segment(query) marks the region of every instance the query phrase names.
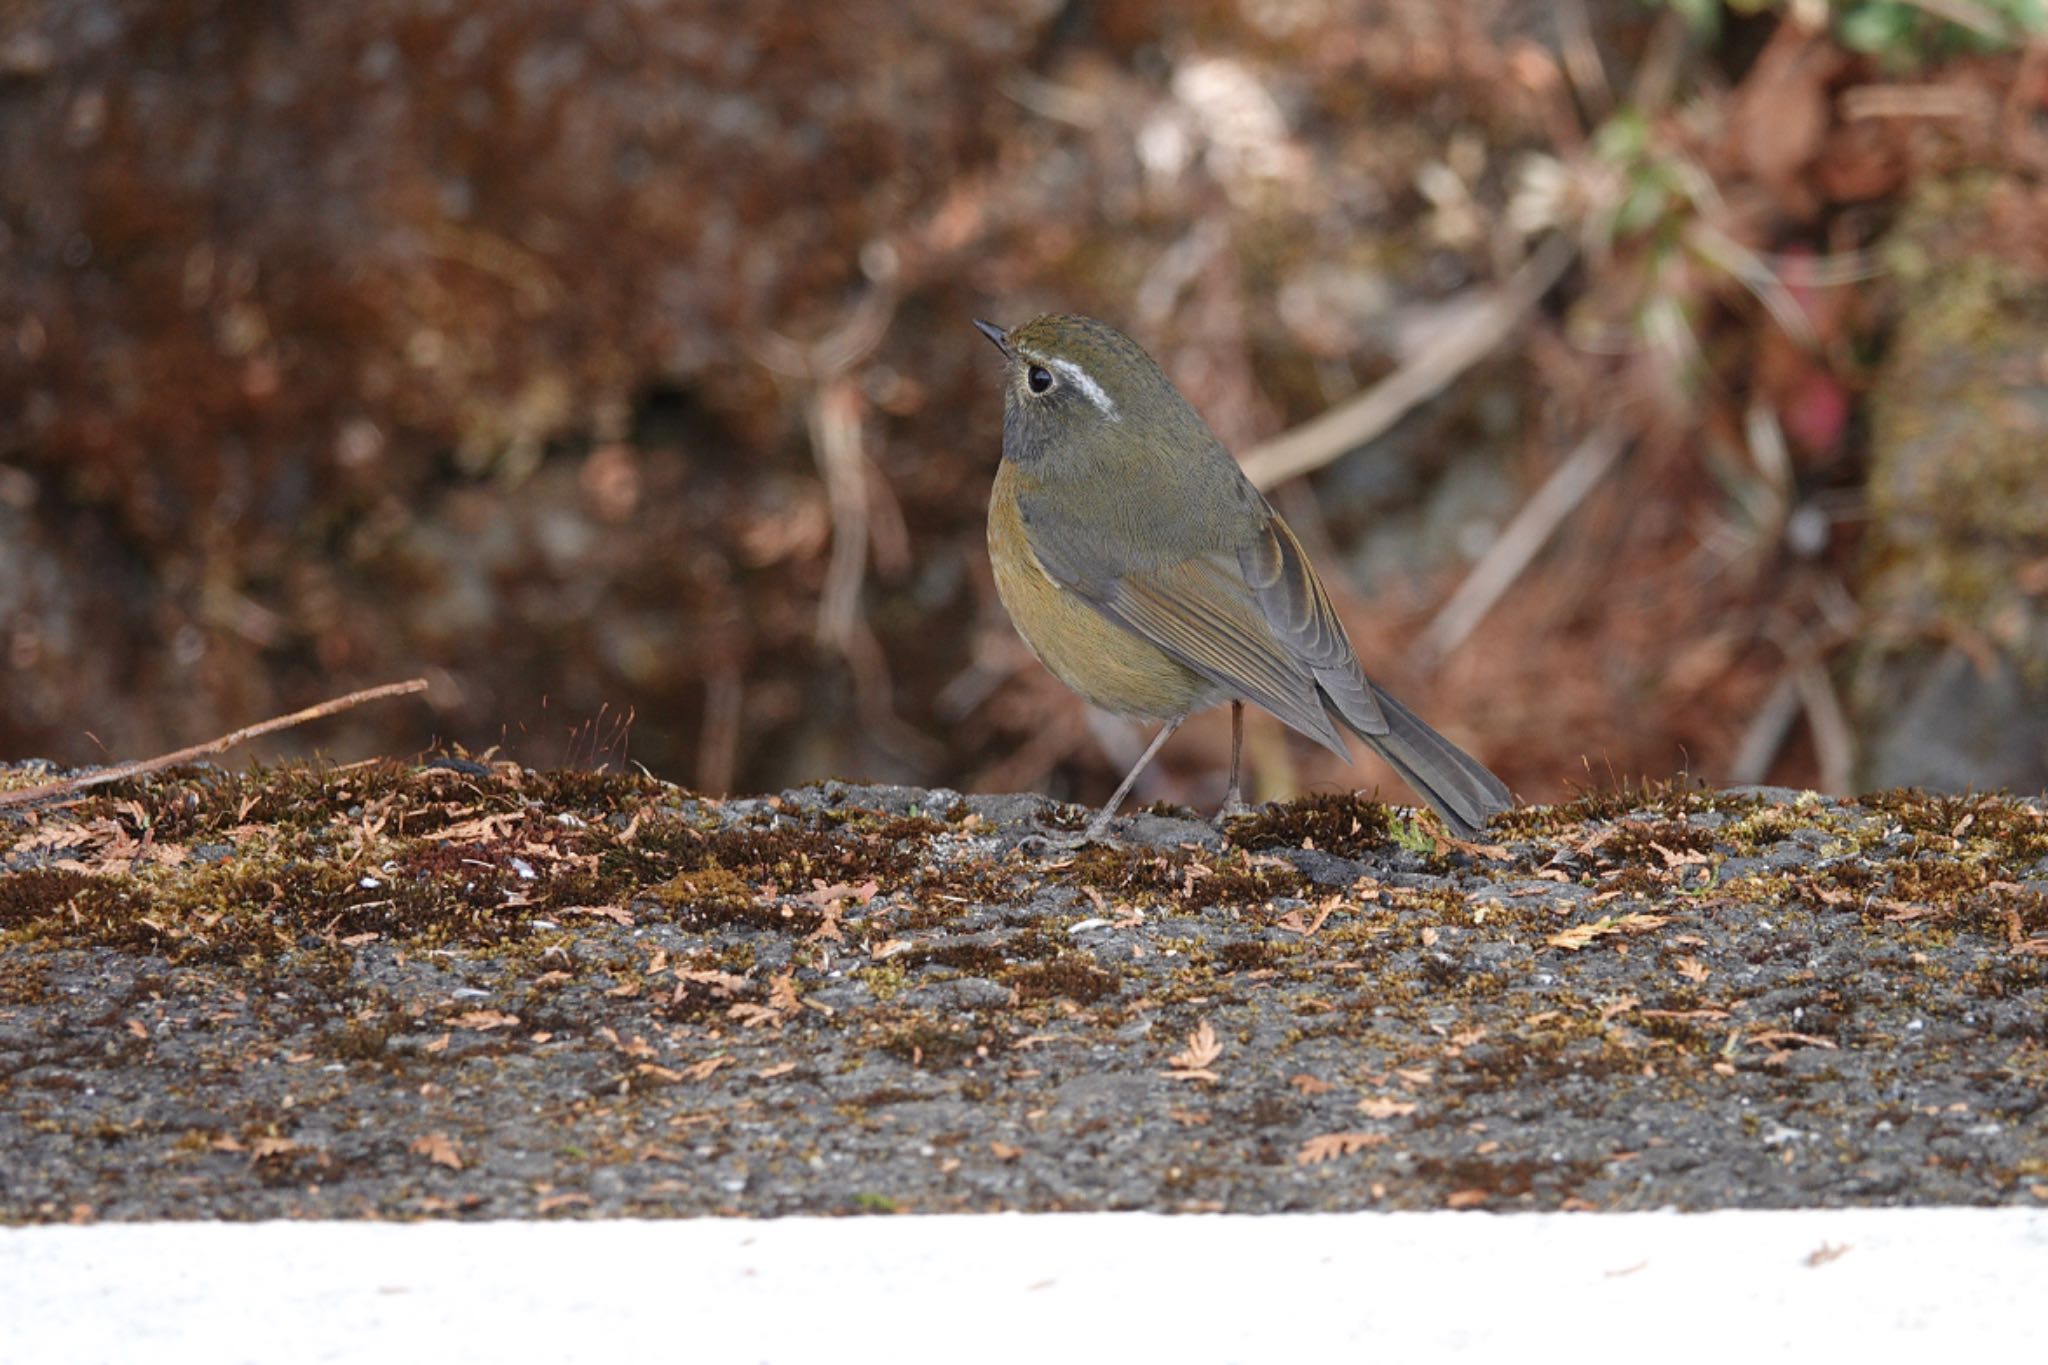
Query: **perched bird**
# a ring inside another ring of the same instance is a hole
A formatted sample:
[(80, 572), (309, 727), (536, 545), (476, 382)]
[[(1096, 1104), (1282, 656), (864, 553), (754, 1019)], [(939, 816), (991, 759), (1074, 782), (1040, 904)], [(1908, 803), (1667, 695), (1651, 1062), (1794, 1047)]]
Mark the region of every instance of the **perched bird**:
[(1239, 811), (1243, 704), (1252, 701), (1349, 761), (1339, 722), (1377, 750), (1458, 836), (1468, 838), (1512, 801), (1501, 781), (1367, 678), (1322, 585), (1297, 539), (1190, 404), (1138, 344), (1105, 323), (1081, 316), (1048, 314), (1009, 331), (981, 320), (974, 324), (1007, 357), (1002, 454), (989, 509), (988, 542), (997, 590), (1020, 635), (1052, 673), (1094, 705), (1119, 715), (1165, 722), (1083, 837), (1100, 839), (1140, 772), (1191, 713), (1229, 700), (1233, 719), (1231, 770), (1223, 814)]

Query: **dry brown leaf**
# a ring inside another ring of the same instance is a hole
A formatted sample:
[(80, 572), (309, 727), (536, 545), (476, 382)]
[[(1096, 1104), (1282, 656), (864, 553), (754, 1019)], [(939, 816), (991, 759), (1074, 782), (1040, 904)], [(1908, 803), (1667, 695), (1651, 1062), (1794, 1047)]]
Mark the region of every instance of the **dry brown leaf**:
[(457, 1171), (464, 1169), (464, 1162), (457, 1143), (445, 1133), (436, 1131), (416, 1138), (409, 1145), (409, 1152), (426, 1157), (431, 1161)]
[(1380, 1097), (1368, 1097), (1357, 1102), (1357, 1109), (1367, 1117), (1375, 1119), (1385, 1119), (1413, 1115), (1419, 1108), (1418, 1102)]
[[(730, 998), (749, 985), (745, 977), (713, 969), (677, 969), (673, 973), (679, 983), (691, 983), (709, 986), (714, 998)], [(678, 991), (679, 998), (683, 988), (679, 984)]]
[(749, 1002), (739, 1002), (730, 1007), (727, 1014), (744, 1028), (779, 1026), (784, 1016), (773, 1007)]
[(1487, 860), (1504, 862), (1512, 860), (1513, 855), (1510, 849), (1501, 845), (1480, 843), (1463, 840), (1449, 835), (1440, 835), (1441, 842), (1460, 852)]
[(517, 822), (510, 814), (497, 813), (486, 815), (481, 818), (459, 822), (424, 836), (428, 841), (443, 842), (481, 843), (501, 839)]
[(500, 1011), (480, 1009), (465, 1012), (446, 1021), (456, 1027), (478, 1031), (485, 1031), (518, 1026), (521, 1022), (518, 1016)]
[(1838, 1050), (1838, 1044), (1829, 1039), (1813, 1035), (1781, 1030), (1767, 1030), (1745, 1036), (1744, 1041), (1764, 1047), (1775, 1048), (1787, 1042), (1829, 1050)]
[(579, 1192), (564, 1192), (545, 1196), (537, 1201), (536, 1212), (544, 1214), (566, 1207), (589, 1206), (595, 1202), (590, 1195)]
[(862, 906), (868, 904), (878, 892), (878, 882), (871, 878), (857, 885), (845, 883), (827, 884), (819, 879), (813, 879), (813, 891), (794, 897), (796, 900), (824, 908), (852, 899)]
[(631, 912), (620, 906), (600, 905), (564, 906), (553, 913), (564, 916), (587, 916), (607, 919), (623, 926), (633, 926), (636, 921)]
[(1675, 851), (1653, 841), (1650, 846), (1659, 856), (1667, 870), (1708, 863), (1710, 859), (1706, 853), (1691, 850)]
[(1164, 1074), (1173, 1079), (1213, 1081), (1219, 1079), (1209, 1066), (1221, 1055), (1222, 1046), (1209, 1022), (1204, 1019), (1187, 1038), (1185, 1050), (1169, 1058), (1169, 1066), (1174, 1069)]
[(1640, 997), (1633, 994), (1626, 994), (1600, 1008), (1599, 1019), (1603, 1024), (1622, 1014), (1636, 1009), (1641, 1004)]
[(734, 1064), (734, 1060), (730, 1055), (720, 1054), (693, 1064), (683, 1069), (683, 1074), (692, 1080), (703, 1080), (708, 1078), (721, 1067)]
[(1312, 918), (1305, 920), (1299, 909), (1289, 911), (1275, 922), (1274, 926), (1305, 937), (1314, 935), (1335, 912), (1344, 905), (1344, 898), (1340, 896), (1327, 897), (1317, 906)]
[(1386, 1134), (1369, 1132), (1337, 1132), (1310, 1137), (1302, 1142), (1297, 1152), (1296, 1160), (1299, 1165), (1317, 1164), (1389, 1142), (1390, 1138)]
[(1648, 932), (1669, 922), (1669, 917), (1642, 913), (1632, 913), (1620, 916), (1604, 916), (1598, 920), (1572, 926), (1546, 939), (1545, 945), (1569, 951), (1579, 951), (1601, 938), (1616, 934), (1638, 934)]

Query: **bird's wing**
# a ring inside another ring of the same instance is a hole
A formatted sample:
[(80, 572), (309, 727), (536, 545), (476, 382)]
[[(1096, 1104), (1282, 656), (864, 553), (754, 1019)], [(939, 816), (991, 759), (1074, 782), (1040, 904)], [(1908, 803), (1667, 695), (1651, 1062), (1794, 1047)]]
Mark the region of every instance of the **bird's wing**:
[(1047, 529), (1047, 519), (1033, 519), (1027, 498), (1022, 516), (1031, 548), (1050, 577), (1112, 620), (1217, 684), (1269, 710), (1287, 724), (1348, 758), (1349, 754), (1328, 715), (1310, 661), (1297, 657), (1269, 619), (1269, 612), (1256, 597), (1236, 553), (1201, 555), (1149, 567), (1122, 562), (1099, 541)]
[(1257, 535), (1238, 549), (1237, 568), (1280, 648), (1306, 669), (1332, 705), (1351, 727), (1366, 735), (1387, 734), (1388, 725), (1339, 618), (1296, 537), (1280, 517), (1273, 513)]

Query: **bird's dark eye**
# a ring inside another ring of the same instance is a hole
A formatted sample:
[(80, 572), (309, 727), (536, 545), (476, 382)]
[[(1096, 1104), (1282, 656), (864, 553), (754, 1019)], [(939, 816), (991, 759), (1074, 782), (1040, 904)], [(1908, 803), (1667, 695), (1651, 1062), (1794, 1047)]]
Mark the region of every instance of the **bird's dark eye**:
[(1052, 388), (1054, 382), (1052, 374), (1045, 367), (1034, 365), (1027, 371), (1027, 383), (1031, 391), (1036, 394), (1044, 394)]

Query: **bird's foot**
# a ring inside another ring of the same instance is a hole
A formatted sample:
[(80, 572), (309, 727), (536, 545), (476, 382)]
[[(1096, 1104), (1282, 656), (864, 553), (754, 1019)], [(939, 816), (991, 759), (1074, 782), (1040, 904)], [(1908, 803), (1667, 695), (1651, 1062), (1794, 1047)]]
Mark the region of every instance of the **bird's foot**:
[(1020, 839), (1017, 846), (1020, 851), (1033, 855), (1069, 853), (1094, 843), (1116, 843), (1109, 833), (1110, 819), (1099, 815), (1080, 831), (1063, 831), (1055, 833), (1031, 833)]
[(1019, 840), (1015, 848), (1028, 855), (1037, 856), (1076, 851), (1090, 841), (1085, 834), (1068, 832), (1057, 834), (1030, 833)]

